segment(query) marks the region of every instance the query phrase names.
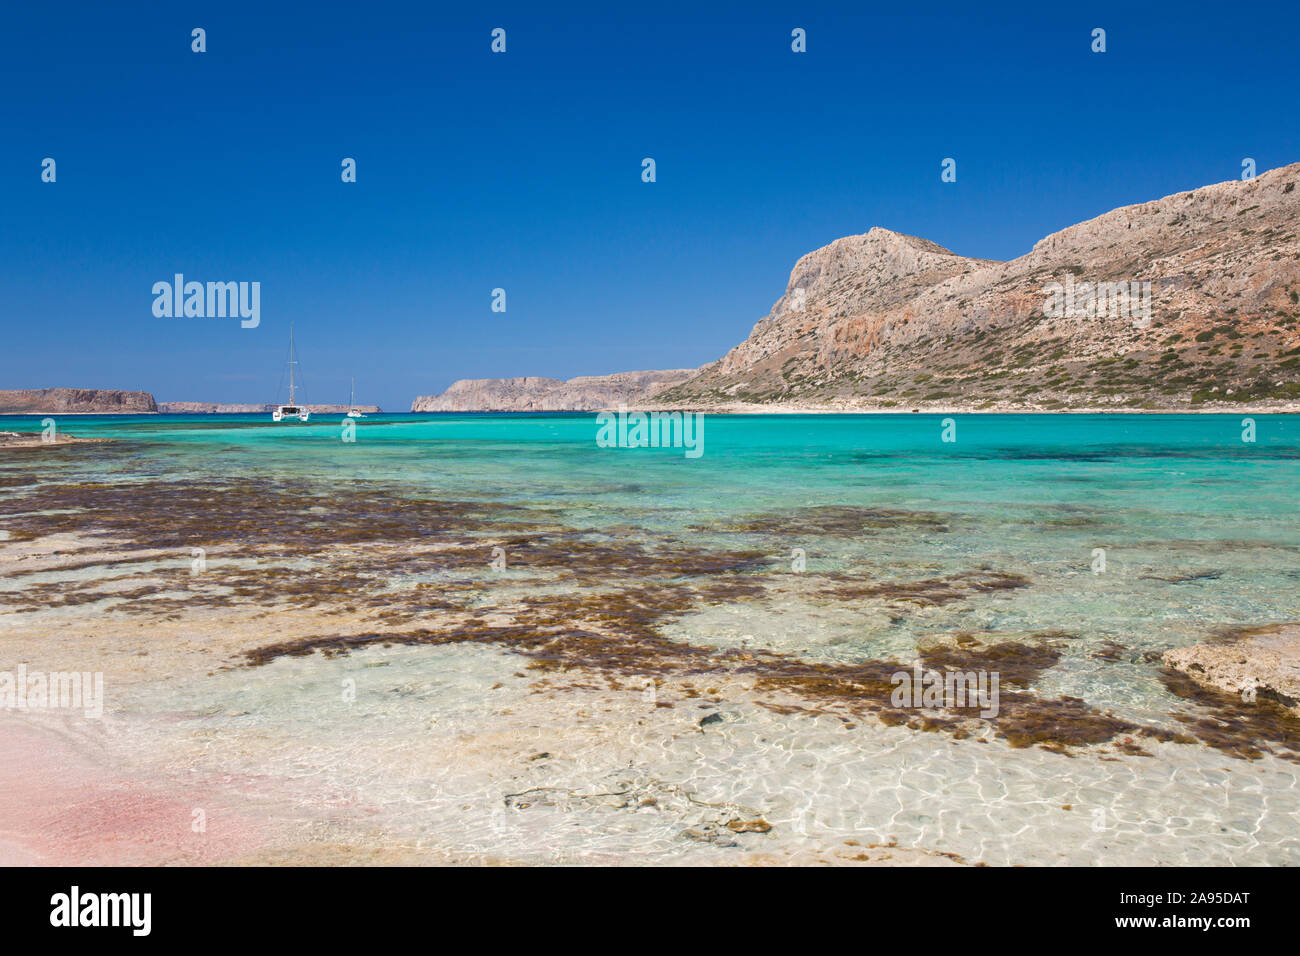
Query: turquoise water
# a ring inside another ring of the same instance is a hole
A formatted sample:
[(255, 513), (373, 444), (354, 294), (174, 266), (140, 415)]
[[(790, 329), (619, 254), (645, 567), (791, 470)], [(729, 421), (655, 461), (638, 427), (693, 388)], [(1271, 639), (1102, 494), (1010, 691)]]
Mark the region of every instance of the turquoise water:
[[(881, 658), (910, 661), (925, 642), (963, 632), (1017, 640), (1045, 632), (1059, 633), (1060, 660), (1034, 682), (1041, 697), (1073, 696), (1116, 716), (1163, 728), (1181, 705), (1154, 676), (1160, 652), (1213, 639), (1227, 629), (1300, 621), (1300, 416), (1255, 415), (1255, 442), (1244, 442), (1242, 415), (956, 415), (956, 441), (942, 441), (945, 415), (706, 416), (703, 456), (688, 459), (680, 448), (600, 448), (594, 415), (396, 415), (365, 418), (347, 443), (338, 417), (277, 426), (262, 416), (56, 417), (61, 431), (113, 442), (17, 451), (0, 460), (0, 475), (34, 476), (37, 482), (156, 483), (162, 495), (168, 482), (295, 482), (307, 495), (362, 500), (367, 481), (386, 491), (501, 507), (499, 513), (579, 533), (765, 554), (764, 597), (707, 601), (660, 624), (664, 636), (697, 647), (767, 649), (811, 661), (846, 664)], [(742, 717), (719, 752), (672, 753), (664, 772), (776, 817), (816, 812), (883, 840), (904, 832), (903, 845), (953, 847), (972, 858), (1011, 863), (1056, 858), (1053, 835), (1063, 825), (1042, 807), (1089, 802), (1132, 817), (1130, 830), (1106, 830), (1107, 845), (1083, 820), (1075, 862), (1128, 861), (1297, 862), (1296, 847), (1284, 835), (1299, 807), (1294, 763), (1234, 760), (1204, 747), (1160, 745), (1157, 760), (1105, 763), (953, 742), (940, 756), (928, 733), (902, 745), (895, 728), (844, 741), (838, 724), (776, 725), (763, 709), (736, 703)], [(196, 711), (241, 710), (251, 692), (264, 695), (265, 718), (281, 733), (285, 767), (303, 759), (294, 749), (320, 702), (297, 689), (364, 666), (362, 655), (337, 662), (315, 657), (277, 661), (261, 671), (181, 679), (161, 695), (142, 692), (130, 704), (143, 713), (181, 706)], [(365, 651), (420, 676), (443, 711), (486, 722), (473, 702), (518, 671), (471, 648)], [(1023, 578), (1025, 586), (929, 606), (827, 593), (830, 584), (952, 580), (981, 569)], [(865, 759), (865, 774), (897, 773), (897, 792), (849, 801), (834, 781)], [(986, 797), (1015, 778), (1017, 801), (972, 815), (964, 780)], [(513, 572), (496, 579), (485, 600), (506, 606), (539, 585), (530, 577), (512, 591)], [(314, 746), (346, 754), (359, 738), (331, 724)], [(393, 727), (424, 720), (395, 697), (383, 714)], [(814, 762), (801, 771), (769, 743), (779, 737)], [(958, 824), (935, 825), (913, 800), (954, 813)], [(39, 418), (7, 417), (0, 430), (40, 431)], [(1162, 805), (1172, 797), (1199, 808), (1190, 823)], [(965, 766), (961, 780), (915, 767)], [(437, 816), (422, 833), (456, 829), (450, 817)], [(452, 660), (461, 678), (451, 687), (438, 662)], [(400, 783), (392, 782), (394, 806), (411, 799)], [(517, 844), (498, 851), (526, 859), (529, 846)], [(1030, 818), (1041, 837), (1019, 839)], [(600, 842), (594, 832), (576, 842), (578, 849)], [(1265, 812), (1232, 800), (1262, 800)], [(559, 839), (543, 826), (538, 843)], [(458, 790), (447, 806), (471, 799)]]
[[(199, 456), (218, 455), (234, 473), (287, 469), (320, 477), (335, 475), (393, 478), (442, 487), (507, 494), (519, 489), (545, 491), (553, 483), (641, 481), (692, 502), (713, 488), (710, 506), (727, 504), (719, 493), (741, 492), (747, 502), (871, 495), (890, 497), (915, 494), (928, 499), (970, 503), (1087, 501), (1128, 507), (1132, 491), (1143, 491), (1144, 505), (1161, 510), (1202, 509), (1243, 517), (1276, 507), (1291, 514), (1289, 488), (1300, 459), (1300, 415), (1258, 415), (1256, 442), (1243, 442), (1240, 415), (957, 415), (955, 442), (941, 441), (943, 417), (927, 415), (828, 415), (706, 416), (705, 455), (686, 461), (681, 449), (603, 449), (595, 446), (596, 422), (591, 415), (387, 415), (361, 420), (354, 443), (342, 443), (340, 420), (318, 418), (310, 424), (273, 425), (265, 416), (59, 416), (58, 428), (80, 437), (104, 437), (131, 444), (123, 455), (143, 454), (164, 475), (169, 466), (188, 467)], [(40, 432), (40, 418), (0, 415), (0, 430)]]
[[(626, 526), (712, 545), (760, 547), (785, 564), (802, 548), (808, 570), (893, 578), (986, 565), (1032, 578), (1035, 588), (935, 618), (935, 626), (1078, 629), (1140, 647), (1190, 644), (1219, 627), (1300, 619), (1300, 416), (1254, 415), (1256, 441), (1243, 443), (1242, 415), (956, 415), (956, 442), (942, 442), (943, 416), (913, 415), (706, 416), (702, 457), (687, 459), (680, 448), (597, 448), (592, 415), (390, 415), (363, 419), (352, 443), (342, 441), (341, 419), (318, 418), (310, 424), (275, 425), (262, 416), (60, 417), (59, 428), (75, 436), (112, 438), (113, 444), (43, 450), (42, 479), (132, 481), (294, 478), (309, 482), (377, 481), (460, 500), (526, 504), (575, 529)], [(945, 529), (910, 526), (825, 535), (805, 522), (803, 509), (842, 506), (935, 514)], [(853, 641), (898, 641), (899, 628), (859, 628)], [(37, 432), (40, 420), (8, 416), (0, 429)], [(755, 516), (767, 516), (760, 535), (734, 530)], [(1096, 548), (1105, 549), (1106, 571), (1094, 574)], [(931, 626), (922, 614), (905, 632)], [(1160, 578), (1191, 578), (1175, 585)]]
[[(110, 437), (114, 444), (49, 450), (41, 475), (51, 481), (90, 478), (118, 481), (289, 476), (311, 482), (382, 481), (461, 500), (528, 504), (573, 527), (631, 526), (700, 541), (737, 543), (727, 524), (767, 514), (761, 545), (784, 558), (802, 547), (809, 572), (855, 568), (865, 576), (992, 563), (1002, 570), (1023, 571), (1039, 583), (1071, 584), (1071, 605), (1038, 609), (1027, 594), (996, 614), (998, 626), (1086, 627), (1111, 636), (1171, 638), (1182, 627), (1190, 637), (1217, 625), (1252, 624), (1300, 618), (1300, 416), (1255, 415), (1256, 441), (1242, 442), (1242, 415), (957, 415), (955, 442), (942, 442), (943, 417), (926, 415), (706, 416), (702, 457), (688, 460), (679, 448), (597, 448), (592, 415), (391, 415), (361, 420), (353, 443), (343, 442), (340, 418), (319, 418), (310, 424), (275, 425), (262, 416), (60, 417), (58, 427), (77, 437)], [(904, 526), (861, 535), (819, 535), (801, 522), (799, 510), (834, 506), (936, 513), (947, 523), (945, 532)], [(0, 430), (39, 431), (39, 419), (7, 417)], [(1217, 571), (1174, 588), (1152, 579)], [(1093, 574), (1095, 548), (1106, 549), (1106, 572)]]

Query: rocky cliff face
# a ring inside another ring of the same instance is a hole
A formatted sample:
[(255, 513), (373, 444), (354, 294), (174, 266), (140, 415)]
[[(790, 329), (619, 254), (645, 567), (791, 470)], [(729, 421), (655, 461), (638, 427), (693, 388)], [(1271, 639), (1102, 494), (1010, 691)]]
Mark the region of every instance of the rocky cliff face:
[(443, 394), (416, 397), (411, 412), (516, 411), (587, 411), (650, 402), (665, 389), (685, 381), (695, 374), (695, 370), (662, 370), (620, 373), (611, 375), (578, 377), (566, 381), (552, 378), (530, 377), (499, 379), (471, 379), (455, 381)]
[(157, 407), (153, 396), (147, 392), (94, 389), (56, 388), (41, 388), (24, 390), (0, 390), (0, 413), (18, 414), (133, 414), (157, 412)]
[[(1046, 237), (1024, 256), (1006, 263), (964, 258), (930, 242), (879, 228), (834, 242), (799, 259), (783, 295), (745, 341), (685, 383), (658, 394), (657, 402), (711, 407), (764, 403), (847, 408), (1179, 408), (1227, 406), (1280, 407), (1300, 405), (1300, 163), (1242, 182), (1226, 182), (1114, 211)], [(1147, 283), (1148, 310), (1142, 308), (1141, 283)], [(1123, 303), (1116, 298), (1120, 289), (1134, 293)]]

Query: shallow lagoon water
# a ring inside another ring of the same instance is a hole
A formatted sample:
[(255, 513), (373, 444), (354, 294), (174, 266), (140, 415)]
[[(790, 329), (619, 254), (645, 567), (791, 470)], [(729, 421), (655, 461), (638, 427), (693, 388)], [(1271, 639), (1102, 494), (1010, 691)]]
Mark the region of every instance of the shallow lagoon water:
[[(66, 432), (113, 442), (45, 449), (0, 461), (0, 475), (49, 485), (147, 483), (158, 496), (196, 481), (320, 497), (336, 522), (369, 488), (481, 505), (488, 517), (464, 542), (485, 541), (476, 609), (511, 608), (551, 578), (558, 593), (584, 591), (550, 548), (552, 567), (506, 552), (507, 570), (487, 571), (495, 514), (513, 520), (516, 539), (571, 533), (593, 540), (761, 554), (762, 597), (710, 600), (654, 625), (663, 636), (697, 648), (763, 650), (828, 664), (915, 659), (920, 646), (964, 633), (988, 640), (1048, 640), (1061, 656), (1032, 685), (1044, 697), (1070, 695), (1124, 719), (1164, 728), (1185, 704), (1157, 678), (1158, 654), (1236, 629), (1300, 621), (1300, 417), (1256, 415), (1256, 442), (1242, 442), (1242, 415), (957, 415), (955, 443), (942, 442), (942, 416), (707, 416), (703, 457), (688, 460), (679, 449), (598, 449), (593, 415), (369, 417), (345, 444), (338, 419), (279, 426), (247, 416), (58, 418)], [(954, 854), (969, 862), (1296, 863), (1300, 765), (1271, 754), (1245, 761), (1199, 744), (1151, 742), (1144, 757), (1010, 747), (990, 733), (962, 739), (798, 709), (783, 713), (743, 678), (727, 678), (708, 706), (670, 686), (656, 707), (637, 688), (612, 689), (601, 680), (552, 681), (543, 694), (517, 654), (493, 645), (372, 646), (345, 656), (290, 656), (252, 670), (233, 658), (222, 669), (116, 681), (108, 732), (96, 744), (144, 774), (250, 775), (276, 782), (244, 796), (295, 833), (326, 825), (365, 839), (491, 860), (723, 861), (738, 853), (810, 853), (833, 862), (852, 844), (882, 843)], [(954, 580), (981, 569), (1029, 583), (930, 603), (861, 595), (875, 584)], [(111, 619), (131, 605), (148, 643), (148, 603), (136, 598), (2, 615), (29, 641), (44, 625), (89, 626), (88, 607)], [(123, 568), (92, 564), (0, 579), (8, 595), (65, 582), (104, 582)], [(391, 595), (456, 579), (433, 559), (414, 562), (382, 582)], [(201, 631), (223, 628), (220, 608), (187, 608), (173, 581), (171, 613)], [(214, 544), (210, 575), (259, 561), (228, 542)], [(326, 558), (312, 552), (277, 556), (277, 567), (309, 573)], [(374, 691), (348, 706), (332, 704), (349, 673)], [(191, 560), (181, 552), (127, 564), (135, 574)], [(21, 514), (28, 483), (4, 485), (6, 510)], [(726, 820), (755, 817), (772, 827), (765, 833), (730, 830)], [(39, 419), (6, 418), (0, 428), (39, 431)], [(635, 557), (613, 577), (637, 580)], [(266, 645), (277, 639), (273, 615), (262, 626)], [(722, 715), (701, 730), (699, 713)]]

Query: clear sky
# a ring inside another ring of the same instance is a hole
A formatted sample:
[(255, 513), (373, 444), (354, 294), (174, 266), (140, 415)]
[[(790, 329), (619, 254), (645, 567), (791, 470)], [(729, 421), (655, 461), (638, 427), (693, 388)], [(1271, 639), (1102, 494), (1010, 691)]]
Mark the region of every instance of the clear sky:
[[(878, 225), (931, 239), (963, 255), (1012, 259), (1048, 233), (1113, 208), (1240, 176), (1245, 156), (1261, 171), (1300, 160), (1300, 11), (1295, 3), (722, 4), (404, 3), (8, 3), (0, 23), (0, 273), (4, 291), (0, 388), (63, 385), (151, 390), (160, 400), (274, 401), (291, 321), (295, 322), (307, 402), (346, 401), (349, 376), (357, 376), (357, 400), (396, 410), (460, 377), (555, 376), (702, 365), (741, 340), (781, 295), (795, 259), (818, 246)], [(198, 281), (260, 281), (261, 326), (248, 330), (230, 318), (155, 318), (151, 287), (178, 272)], [(957, 183), (939, 181), (943, 158), (957, 159)], [(341, 182), (342, 158), (357, 159), (357, 183)], [(506, 29), (506, 53), (490, 52), (492, 28)], [(793, 28), (807, 30), (807, 53), (791, 52)], [(191, 52), (193, 27), (206, 29), (206, 53)], [(657, 182), (642, 183), (642, 158), (655, 158)], [(491, 312), (493, 288), (506, 289), (506, 313)], [(1091, 52), (1094, 27), (1106, 29), (1106, 53)], [(43, 158), (56, 159), (56, 182), (41, 182)]]

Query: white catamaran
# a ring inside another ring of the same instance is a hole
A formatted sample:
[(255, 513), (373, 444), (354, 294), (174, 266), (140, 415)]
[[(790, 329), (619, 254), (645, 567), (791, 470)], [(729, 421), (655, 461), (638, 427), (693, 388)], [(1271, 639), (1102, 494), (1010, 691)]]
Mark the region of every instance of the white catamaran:
[(289, 403), (285, 405), (278, 405), (273, 412), (273, 421), (280, 422), (289, 419), (296, 418), (302, 422), (307, 422), (309, 418), (308, 408), (295, 404), (295, 389), (294, 368), (297, 363), (294, 357), (293, 325), (291, 324), (289, 359)]
[(351, 378), (351, 392), (350, 396), (349, 409), (347, 413), (347, 417), (352, 418), (363, 418), (367, 416), (357, 409), (355, 401), (355, 378)]

